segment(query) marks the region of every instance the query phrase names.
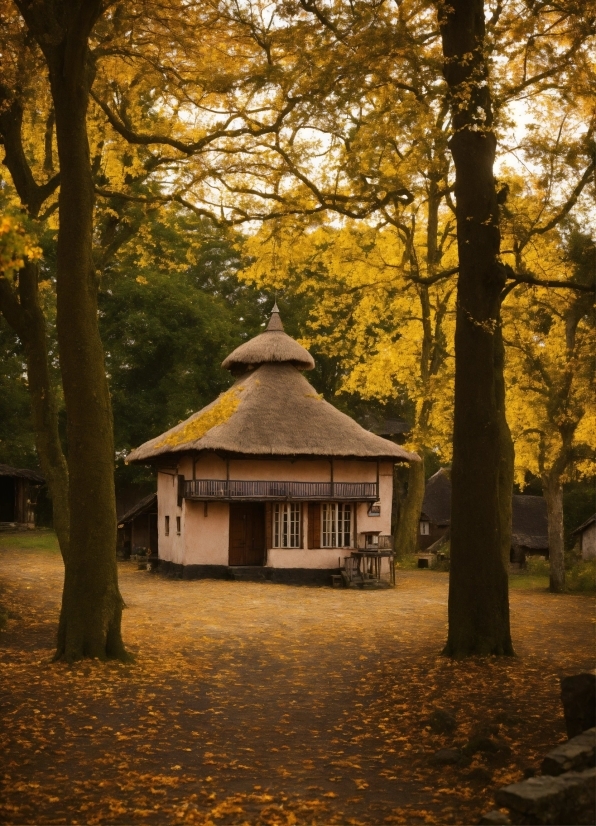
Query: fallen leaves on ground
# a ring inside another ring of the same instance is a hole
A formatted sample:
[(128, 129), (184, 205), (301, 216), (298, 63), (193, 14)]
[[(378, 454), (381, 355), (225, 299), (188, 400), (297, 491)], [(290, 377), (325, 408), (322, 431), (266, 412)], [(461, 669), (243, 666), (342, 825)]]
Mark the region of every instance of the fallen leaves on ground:
[[(120, 582), (125, 601), (124, 638), (136, 657), (135, 664), (84, 662), (71, 667), (50, 663), (63, 575), (59, 556), (4, 549), (2, 556), (2, 600), (11, 615), (1, 641), (2, 783), (0, 821), (17, 824), (280, 824), (470, 824), (493, 805), (494, 790), (521, 778), (525, 768), (537, 768), (545, 752), (566, 737), (559, 697), (559, 677), (592, 666), (592, 601), (588, 596), (516, 591), (510, 596), (516, 657), (452, 661), (439, 655), (446, 633), (447, 575), (430, 572), (402, 572), (393, 591), (361, 592), (241, 582), (170, 580), (120, 564)], [(433, 756), (441, 749), (459, 750), (460, 762), (440, 765)]]

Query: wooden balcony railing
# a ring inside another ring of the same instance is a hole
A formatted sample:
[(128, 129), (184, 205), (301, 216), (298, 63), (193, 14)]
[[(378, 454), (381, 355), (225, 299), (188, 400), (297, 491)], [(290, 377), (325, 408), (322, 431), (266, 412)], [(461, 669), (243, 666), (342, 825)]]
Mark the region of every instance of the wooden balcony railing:
[(235, 501), (251, 501), (274, 500), (282, 501), (291, 499), (317, 501), (378, 501), (378, 485), (373, 482), (356, 483), (348, 482), (310, 482), (276, 481), (200, 480), (184, 480), (184, 498), (205, 501), (206, 500)]

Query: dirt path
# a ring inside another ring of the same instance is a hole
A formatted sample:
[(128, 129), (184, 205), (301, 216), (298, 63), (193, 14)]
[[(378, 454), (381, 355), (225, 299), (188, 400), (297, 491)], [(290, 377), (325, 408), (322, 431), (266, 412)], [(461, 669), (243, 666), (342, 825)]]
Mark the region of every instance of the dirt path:
[[(126, 604), (123, 635), (137, 658), (135, 665), (84, 663), (71, 668), (50, 664), (61, 588), (61, 563), (56, 554), (0, 550), (3, 601), (14, 615), (0, 637), (2, 790), (0, 796), (0, 823), (295, 824), (476, 823), (481, 812), (492, 807), (495, 787), (519, 778), (526, 767), (537, 767), (544, 752), (565, 738), (558, 693), (559, 676), (593, 666), (593, 601), (588, 597), (512, 592), (512, 624), (518, 658), (452, 662), (438, 656), (446, 633), (447, 575), (423, 571), (399, 574), (396, 591), (361, 592), (240, 582), (172, 581), (120, 564), (121, 588)], [(463, 746), (477, 733), (491, 735), (495, 751), (477, 753), (458, 765), (437, 765), (430, 759), (439, 748)], [(437, 708), (454, 714), (458, 726), (450, 733), (437, 733), (428, 723)]]

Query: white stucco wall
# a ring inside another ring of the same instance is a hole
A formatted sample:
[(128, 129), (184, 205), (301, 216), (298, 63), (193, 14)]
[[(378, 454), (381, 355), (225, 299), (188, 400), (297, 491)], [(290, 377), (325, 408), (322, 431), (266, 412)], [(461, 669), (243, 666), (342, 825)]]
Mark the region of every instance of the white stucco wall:
[[(209, 501), (206, 511), (204, 502), (184, 500), (181, 509), (177, 505), (177, 478), (173, 469), (168, 473), (158, 472), (158, 522), (159, 556), (165, 560), (186, 565), (227, 565), (229, 553), (229, 503)], [(299, 481), (331, 481), (331, 469), (329, 460), (229, 460), (229, 470), (224, 460), (214, 454), (200, 455), (194, 463), (194, 477), (198, 479), (225, 479), (228, 471), (231, 480)], [(349, 555), (351, 549), (267, 549), (266, 566), (281, 568), (338, 568), (338, 559)], [(375, 530), (390, 535), (393, 476), (392, 462), (381, 462), (379, 468), (381, 514), (377, 516), (368, 516), (368, 503), (356, 504), (355, 535)], [(371, 462), (334, 459), (333, 476), (335, 482), (374, 482), (377, 478), (377, 463)], [(187, 480), (193, 478), (193, 461), (190, 456), (180, 457), (178, 470)], [(308, 532), (308, 504), (303, 504), (303, 543), (306, 547)], [(170, 534), (165, 536), (165, 515), (170, 516)], [(176, 516), (181, 517), (181, 536), (176, 535)], [(357, 538), (354, 534), (354, 546)]]
[(596, 557), (596, 523), (592, 523), (582, 532), (581, 539), (581, 547), (582, 559), (586, 560), (595, 559)]

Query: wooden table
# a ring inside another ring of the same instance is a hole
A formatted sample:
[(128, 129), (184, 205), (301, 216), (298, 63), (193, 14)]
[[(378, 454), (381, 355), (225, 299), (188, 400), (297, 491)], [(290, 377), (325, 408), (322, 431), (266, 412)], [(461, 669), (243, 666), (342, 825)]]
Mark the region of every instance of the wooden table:
[(351, 557), (357, 559), (357, 567), (358, 571), (363, 578), (367, 576), (374, 579), (380, 580), (382, 559), (389, 558), (390, 580), (391, 585), (395, 585), (395, 568), (393, 551), (375, 551), (371, 549), (351, 551)]

